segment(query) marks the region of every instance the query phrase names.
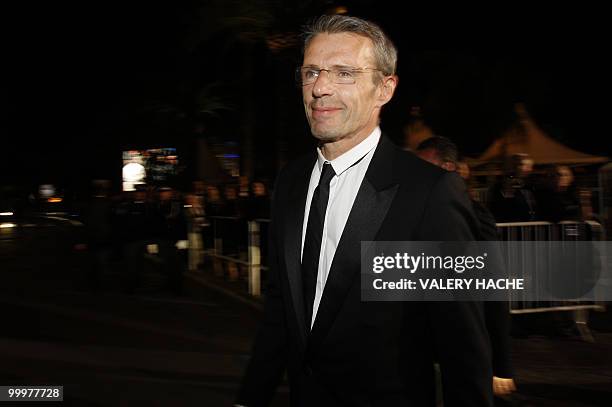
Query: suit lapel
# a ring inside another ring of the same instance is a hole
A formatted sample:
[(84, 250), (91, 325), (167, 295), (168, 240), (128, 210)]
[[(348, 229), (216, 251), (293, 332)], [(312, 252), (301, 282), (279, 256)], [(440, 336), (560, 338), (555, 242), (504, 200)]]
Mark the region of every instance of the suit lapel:
[(286, 215), (285, 222), (285, 231), (284, 236), (286, 240), (284, 244), (285, 250), (285, 260), (292, 301), (294, 308), (300, 336), (303, 346), (306, 347), (307, 328), (304, 319), (304, 305), (301, 274), (301, 246), (304, 212), (311, 173), (317, 156), (313, 155), (304, 160), (300, 165), (295, 179), (289, 194), (288, 204), (283, 210)]
[(371, 161), (352, 208), (334, 257), (312, 331), (309, 339), (308, 352), (316, 352), (333, 323), (342, 305), (355, 278), (359, 275), (361, 255), (361, 241), (373, 241), (384, 220), (399, 186), (393, 180), (393, 157), (395, 148), (391, 142), (383, 136)]

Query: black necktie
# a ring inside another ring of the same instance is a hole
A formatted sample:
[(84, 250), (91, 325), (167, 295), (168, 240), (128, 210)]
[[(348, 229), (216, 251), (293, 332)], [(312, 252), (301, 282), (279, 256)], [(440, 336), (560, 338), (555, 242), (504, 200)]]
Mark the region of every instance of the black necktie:
[(325, 216), (329, 195), (329, 188), (330, 182), (335, 173), (330, 163), (325, 161), (318, 185), (315, 189), (311, 203), (303, 249), (301, 270), (302, 274), (303, 291), (305, 311), (305, 320), (308, 327), (310, 327), (312, 318), (314, 300), (316, 291), (316, 285), (319, 261)]

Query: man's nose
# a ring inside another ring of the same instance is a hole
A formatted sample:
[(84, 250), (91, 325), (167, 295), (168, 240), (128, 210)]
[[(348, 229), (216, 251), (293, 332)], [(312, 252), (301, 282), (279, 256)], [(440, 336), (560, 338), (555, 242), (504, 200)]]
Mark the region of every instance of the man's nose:
[(329, 71), (325, 70), (321, 70), (313, 85), (312, 93), (314, 97), (320, 97), (330, 95), (333, 93), (333, 86), (332, 75)]

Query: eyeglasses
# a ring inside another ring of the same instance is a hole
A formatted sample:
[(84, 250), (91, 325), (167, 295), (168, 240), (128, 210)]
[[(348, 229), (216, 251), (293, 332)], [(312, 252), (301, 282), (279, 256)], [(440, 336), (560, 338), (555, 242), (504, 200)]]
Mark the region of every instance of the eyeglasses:
[(296, 70), (296, 81), (298, 85), (303, 86), (314, 83), (320, 75), (322, 71), (327, 71), (329, 78), (333, 83), (340, 84), (354, 84), (356, 81), (356, 77), (361, 74), (370, 71), (380, 71), (379, 69), (371, 68), (336, 67), (327, 69), (311, 67), (298, 67)]

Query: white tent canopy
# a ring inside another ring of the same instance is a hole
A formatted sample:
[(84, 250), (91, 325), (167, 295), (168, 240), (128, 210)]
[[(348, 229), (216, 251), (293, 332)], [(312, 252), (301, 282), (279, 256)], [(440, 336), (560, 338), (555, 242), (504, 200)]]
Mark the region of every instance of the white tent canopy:
[(537, 125), (529, 115), (523, 105), (518, 104), (516, 108), (519, 119), (518, 125), (509, 130), (498, 139), (478, 158), (466, 160), (472, 166), (477, 166), (484, 163), (501, 162), (507, 157), (517, 154), (528, 154), (535, 164), (594, 164), (610, 161), (607, 157), (591, 155), (574, 150), (556, 141), (550, 137), (541, 129)]

